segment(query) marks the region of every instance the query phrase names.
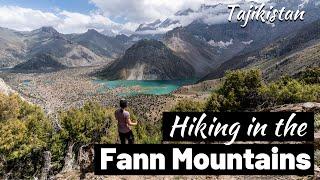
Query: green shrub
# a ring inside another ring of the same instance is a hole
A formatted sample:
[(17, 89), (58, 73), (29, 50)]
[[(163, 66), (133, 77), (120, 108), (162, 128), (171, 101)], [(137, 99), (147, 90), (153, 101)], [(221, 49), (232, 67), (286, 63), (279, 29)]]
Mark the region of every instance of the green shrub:
[(180, 100), (174, 107), (171, 111), (174, 112), (202, 112), (204, 109), (204, 104), (202, 102), (190, 100), (191, 99), (183, 99), (185, 100)]
[(28, 178), (38, 171), (41, 166), (41, 153), (49, 148), (49, 142), (54, 131), (50, 122), (46, 117), (42, 109), (37, 106), (33, 105), (21, 100), (18, 95), (12, 95), (8, 96), (1, 94), (0, 95), (0, 159), (2, 166), (0, 170), (0, 177), (7, 171), (15, 169), (10, 178)]
[(212, 93), (210, 97), (208, 99), (205, 104), (205, 106), (204, 110), (207, 112), (220, 112), (221, 108), (221, 102), (223, 102), (224, 97), (220, 95), (219, 95), (216, 93)]
[(297, 80), (291, 79), (282, 79), (282, 80), (272, 83), (260, 89), (260, 93), (263, 98), (264, 102), (269, 106), (280, 105), (285, 104), (298, 103), (312, 101), (319, 101), (320, 97), (320, 86), (318, 85), (314, 85), (306, 84)]
[[(69, 142), (85, 144), (92, 143), (98, 143), (115, 144), (119, 142), (118, 133), (117, 121), (114, 116), (115, 110), (114, 108), (105, 108), (97, 104), (91, 103), (86, 103), (83, 108), (77, 109), (72, 109), (68, 111), (60, 113), (60, 119), (63, 130), (60, 132), (62, 138)], [(138, 121), (138, 125), (132, 128), (133, 132), (135, 136), (135, 142), (140, 144), (147, 143), (157, 143), (161, 142), (161, 130), (159, 125), (149, 122), (140, 121), (130, 109), (130, 117), (133, 122)], [(66, 142), (63, 144), (67, 144)]]
[(223, 102), (220, 102), (222, 111), (240, 111), (253, 108), (257, 106), (259, 102), (258, 97), (258, 93), (263, 84), (261, 73), (259, 70), (246, 70), (242, 71), (238, 70), (236, 71), (230, 71), (226, 73), (225, 81), (220, 89), (219, 88), (218, 94), (224, 97), (219, 99)]
[(235, 71), (230, 71), (226, 73), (225, 80), (222, 86), (218, 90), (217, 92), (213, 92), (210, 97), (205, 104), (205, 110), (207, 111), (220, 112), (218, 111), (226, 112), (230, 112), (247, 110), (256, 108), (261, 100), (259, 94), (259, 90), (263, 85), (262, 77), (260, 71), (256, 70), (246, 70), (244, 71), (240, 70)]
[[(221, 111), (225, 112), (236, 111), (250, 111), (277, 105), (307, 102), (310, 101), (320, 101), (320, 88), (319, 84), (308, 84), (304, 81), (293, 79), (289, 77), (284, 77), (277, 81), (266, 85), (261, 78), (261, 73), (257, 70), (239, 70), (226, 73), (225, 81), (222, 86), (217, 92), (213, 92), (212, 94), (205, 104), (205, 110), (210, 111), (217, 112)], [(307, 72), (305, 77), (316, 77), (318, 73), (314, 72)]]
[(85, 144), (97, 142), (101, 142), (101, 138), (106, 135), (106, 130), (111, 124), (115, 120), (111, 118), (114, 116), (107, 116), (106, 111), (103, 107), (97, 104), (89, 102), (79, 109), (74, 108), (64, 112), (60, 112), (59, 118), (62, 128), (62, 137), (68, 141), (75, 143), (80, 143)]
[(160, 122), (151, 122), (148, 121), (144, 122), (139, 122), (137, 126), (133, 128), (133, 132), (135, 136), (135, 143), (138, 144), (157, 144), (161, 143), (162, 139), (161, 124)]
[(118, 131), (117, 122), (114, 116), (115, 110), (114, 108), (107, 108), (105, 111), (106, 119), (108, 119), (108, 122), (106, 128), (106, 135), (104, 136), (102, 136), (101, 141), (100, 143), (109, 144), (113, 144), (117, 143), (118, 139)]
[[(43, 162), (42, 156), (43, 152), (49, 150), (52, 155), (52, 164), (51, 173), (58, 173), (62, 168), (64, 159), (69, 143), (78, 145), (94, 143), (102, 143), (113, 144), (118, 143), (118, 134), (117, 121), (114, 116), (115, 109), (111, 108), (105, 108), (97, 104), (89, 102), (80, 108), (73, 108), (67, 111), (60, 112), (58, 118), (62, 128), (56, 133), (50, 121), (46, 116), (41, 108), (23, 101), (16, 95), (7, 96), (0, 93), (0, 177), (3, 177), (7, 172), (12, 170), (12, 175), (8, 178), (17, 179), (28, 179), (39, 175)], [(146, 122), (140, 121), (138, 126), (132, 128), (136, 139), (136, 143), (160, 143), (162, 139), (161, 132), (161, 127), (159, 123)], [(130, 110), (131, 117), (133, 121), (139, 120)]]
[(312, 68), (308, 69), (305, 71), (301, 73), (300, 80), (308, 84), (320, 84), (320, 69), (319, 67), (317, 68)]
[(157, 144), (161, 143), (162, 139), (161, 124), (161, 122), (144, 121), (140, 119), (142, 117), (137, 117), (135, 113), (130, 109), (129, 108), (130, 117), (133, 122), (138, 122), (137, 126), (133, 126), (132, 129), (133, 133), (135, 137), (135, 143), (138, 144)]

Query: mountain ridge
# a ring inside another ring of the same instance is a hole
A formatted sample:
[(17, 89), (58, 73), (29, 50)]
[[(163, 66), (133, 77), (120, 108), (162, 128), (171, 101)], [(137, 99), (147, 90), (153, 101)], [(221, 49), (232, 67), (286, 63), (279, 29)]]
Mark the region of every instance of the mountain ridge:
[(66, 66), (58, 62), (55, 58), (48, 54), (38, 54), (27, 61), (23, 63), (19, 64), (12, 69), (13, 72), (17, 72), (34, 73), (44, 73), (56, 71), (61, 70), (66, 68)]
[(12, 67), (31, 59), (39, 54), (49, 54), (54, 57), (62, 64), (69, 67), (87, 66), (105, 64), (118, 57), (124, 52), (127, 46), (122, 44), (116, 37), (108, 37), (99, 33), (94, 30), (90, 30), (83, 34), (61, 34), (52, 27), (42, 27), (32, 31), (24, 32), (20, 32), (4, 28), (0, 28), (0, 67)]
[(250, 52), (236, 56), (222, 64), (222, 65), (206, 76), (202, 80), (216, 79), (222, 77), (227, 70), (231, 70), (247, 68), (258, 68), (263, 70), (264, 77), (268, 80), (273, 80), (279, 78), (284, 75), (293, 75), (308, 67), (313, 67), (320, 66), (320, 62), (318, 60), (320, 57), (320, 19), (307, 25), (302, 29), (296, 32), (291, 33), (284, 37), (280, 38), (272, 43), (267, 45), (259, 50)]

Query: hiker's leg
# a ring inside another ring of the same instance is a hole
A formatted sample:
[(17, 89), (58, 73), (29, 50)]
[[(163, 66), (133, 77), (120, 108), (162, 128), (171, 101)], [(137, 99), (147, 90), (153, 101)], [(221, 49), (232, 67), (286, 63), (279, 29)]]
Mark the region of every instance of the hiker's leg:
[(126, 144), (126, 134), (120, 133), (119, 131), (119, 135), (121, 144)]
[(131, 130), (129, 133), (128, 131), (128, 144), (134, 144), (134, 136)]

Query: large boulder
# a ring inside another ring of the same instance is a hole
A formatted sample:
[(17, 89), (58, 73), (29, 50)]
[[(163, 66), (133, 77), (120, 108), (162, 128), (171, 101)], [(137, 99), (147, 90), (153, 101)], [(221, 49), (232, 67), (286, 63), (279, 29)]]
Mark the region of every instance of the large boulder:
[(264, 111), (275, 112), (320, 112), (320, 103), (314, 102), (306, 102), (308, 103), (292, 104), (284, 105), (270, 108), (266, 109), (262, 110)]

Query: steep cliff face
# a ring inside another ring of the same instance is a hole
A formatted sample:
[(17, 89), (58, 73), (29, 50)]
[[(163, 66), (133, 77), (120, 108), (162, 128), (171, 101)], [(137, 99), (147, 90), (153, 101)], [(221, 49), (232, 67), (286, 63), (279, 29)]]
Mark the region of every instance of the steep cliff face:
[(25, 44), (23, 41), (23, 36), (21, 33), (8, 29), (4, 28), (0, 28), (0, 67), (11, 67), (15, 65), (24, 61), (23, 58), (24, 57), (26, 53), (26, 49)]
[(118, 79), (135, 80), (165, 80), (182, 79), (186, 79), (190, 78), (194, 76), (194, 70), (192, 66), (187, 62), (183, 59), (174, 54), (173, 51), (168, 48), (161, 42), (154, 40), (141, 40), (126, 51), (125, 55), (103, 70), (100, 74), (104, 78), (112, 80)]
[(15, 91), (11, 89), (12, 88), (8, 86), (3, 80), (3, 79), (0, 78), (0, 93), (7, 95), (12, 94), (10, 93), (15, 93)]
[(164, 36), (163, 40), (166, 45), (173, 51), (178, 55), (184, 59), (190, 64), (192, 65), (195, 70), (195, 75), (200, 77), (206, 75), (211, 69), (213, 67), (219, 64), (219, 59), (214, 48), (209, 45), (205, 42), (201, 41), (196, 38), (190, 33), (186, 31), (182, 28), (178, 28), (169, 32)]

